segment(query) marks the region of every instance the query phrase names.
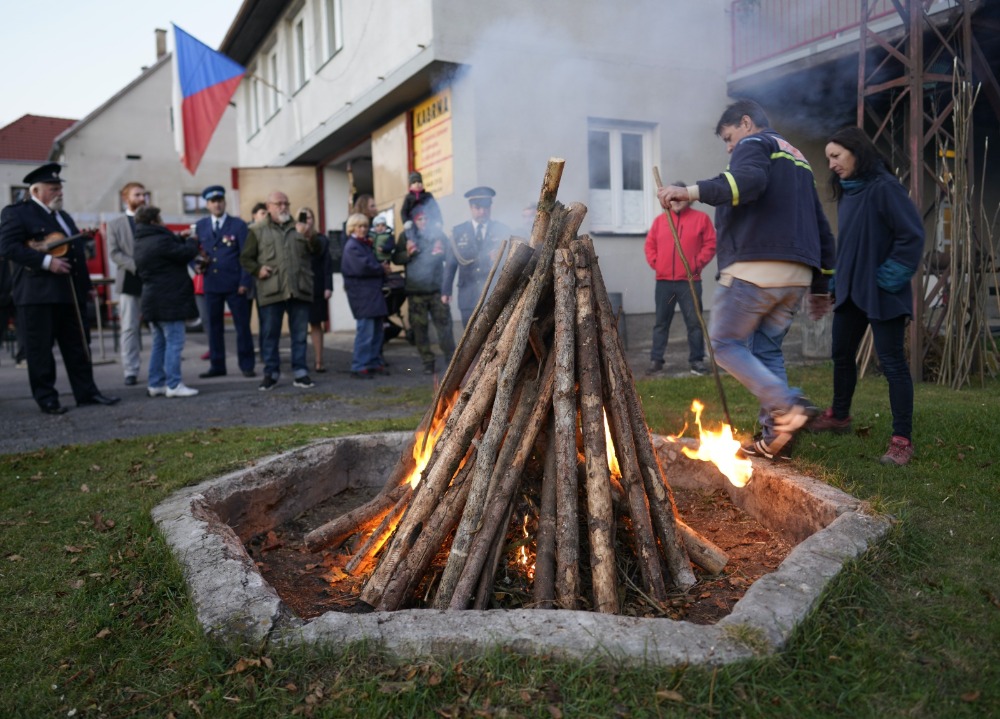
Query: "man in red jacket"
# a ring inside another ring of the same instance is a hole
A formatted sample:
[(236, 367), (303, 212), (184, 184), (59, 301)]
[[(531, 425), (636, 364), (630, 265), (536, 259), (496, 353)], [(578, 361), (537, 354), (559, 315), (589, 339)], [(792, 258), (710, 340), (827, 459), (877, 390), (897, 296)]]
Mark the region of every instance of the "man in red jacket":
[[(716, 234), (711, 220), (707, 214), (690, 208), (688, 201), (671, 201), (669, 212), (677, 230), (683, 252), (693, 276), (694, 295), (691, 290), (683, 260), (678, 252), (666, 212), (656, 217), (648, 233), (645, 244), (646, 260), (656, 274), (655, 304), (656, 312), (649, 375), (662, 371), (672, 317), (678, 303), (687, 329), (689, 351), (688, 360), (691, 373), (695, 375), (706, 375), (704, 335), (697, 314), (701, 308), (702, 296), (701, 272), (715, 256)], [(677, 186), (685, 186), (684, 182), (677, 182)]]

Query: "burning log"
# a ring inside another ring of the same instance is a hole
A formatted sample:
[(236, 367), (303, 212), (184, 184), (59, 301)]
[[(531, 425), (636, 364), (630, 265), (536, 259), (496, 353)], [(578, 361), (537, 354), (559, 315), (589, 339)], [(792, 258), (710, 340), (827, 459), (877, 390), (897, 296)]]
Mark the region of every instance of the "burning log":
[(368, 502), (315, 529), (307, 534), (304, 539), (306, 547), (309, 551), (315, 551), (332, 546), (338, 546), (355, 534), (373, 529), (389, 514), (395, 504), (407, 493), (408, 485), (401, 485), (390, 491), (381, 493)]
[[(536, 608), (553, 608), (555, 595), (555, 556), (556, 522), (556, 452), (554, 420), (550, 411), (544, 455), (544, 467), (539, 508), (538, 530), (536, 536), (536, 550), (533, 592), (533, 601)], [(555, 362), (559, 364), (558, 354), (554, 352)], [(559, 256), (557, 251), (557, 264)]]

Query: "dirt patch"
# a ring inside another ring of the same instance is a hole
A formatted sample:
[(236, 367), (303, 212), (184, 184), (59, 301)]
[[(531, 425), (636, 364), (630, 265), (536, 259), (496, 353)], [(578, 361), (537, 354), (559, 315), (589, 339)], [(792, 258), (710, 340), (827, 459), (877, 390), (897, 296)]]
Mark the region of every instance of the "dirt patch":
[[(728, 553), (730, 560), (720, 575), (707, 575), (696, 566), (697, 584), (689, 590), (671, 595), (664, 605), (653, 603), (638, 589), (643, 585), (637, 568), (630, 559), (628, 521), (621, 521), (617, 539), (619, 576), (622, 588), (621, 613), (628, 616), (681, 618), (696, 624), (713, 624), (728, 614), (754, 581), (777, 568), (793, 547), (732, 504), (724, 491), (673, 490), (679, 513), (687, 524)], [(367, 501), (378, 489), (366, 491), (352, 490), (341, 493), (273, 531), (253, 538), (246, 547), (262, 574), (288, 606), (302, 619), (310, 619), (328, 611), (363, 611), (358, 598), (366, 576), (349, 576), (343, 571), (355, 542), (337, 550), (306, 551), (302, 539), (309, 531)], [(504, 558), (496, 574), (491, 603), (496, 608), (531, 607), (531, 562), (534, 556), (533, 526), (537, 505), (529, 493), (521, 497), (508, 530)], [(445, 552), (439, 553), (426, 579), (421, 597), (429, 594), (446, 560)], [(581, 577), (585, 594), (590, 592), (586, 557), (581, 557)]]

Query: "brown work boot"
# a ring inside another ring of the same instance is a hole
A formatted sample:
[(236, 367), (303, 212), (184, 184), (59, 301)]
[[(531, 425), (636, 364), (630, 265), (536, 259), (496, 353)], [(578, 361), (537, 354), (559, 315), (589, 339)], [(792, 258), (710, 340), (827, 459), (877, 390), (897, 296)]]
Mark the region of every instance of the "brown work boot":
[(834, 416), (832, 408), (827, 408), (823, 413), (813, 419), (806, 427), (807, 431), (815, 433), (828, 432), (839, 434), (845, 434), (850, 432), (852, 428), (852, 421), (850, 417), (843, 419), (839, 419)]
[(880, 459), (880, 463), (884, 465), (890, 465), (905, 466), (912, 458), (914, 453), (914, 449), (911, 441), (901, 436), (893, 436), (886, 452)]

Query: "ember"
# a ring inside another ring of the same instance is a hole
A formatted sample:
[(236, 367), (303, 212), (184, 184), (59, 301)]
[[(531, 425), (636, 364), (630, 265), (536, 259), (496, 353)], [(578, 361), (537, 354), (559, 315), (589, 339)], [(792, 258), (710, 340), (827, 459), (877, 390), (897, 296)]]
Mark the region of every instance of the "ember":
[[(655, 453), (591, 241), (576, 235), (587, 209), (577, 202), (565, 207), (555, 200), (563, 163), (552, 159), (547, 169), (529, 245), (515, 240), (506, 250), (499, 277), (488, 295), (484, 292), (422, 424), (379, 495), (362, 507), (309, 533), (305, 543), (312, 550), (339, 545), (355, 533), (365, 538), (344, 569), (355, 576), (368, 575), (359, 599), (366, 607), (389, 611), (414, 605), (456, 609), (488, 607), (499, 567), (524, 573), (534, 607), (591, 608), (611, 614), (621, 611), (620, 581), (634, 583), (638, 592), (661, 609), (696, 582), (691, 561), (716, 574), (728, 560), (722, 551), (681, 522)], [(532, 563), (528, 527), (536, 516), (538, 529)], [(590, 577), (580, 578), (581, 561), (589, 561)], [(541, 472), (527, 472), (532, 457)]]

